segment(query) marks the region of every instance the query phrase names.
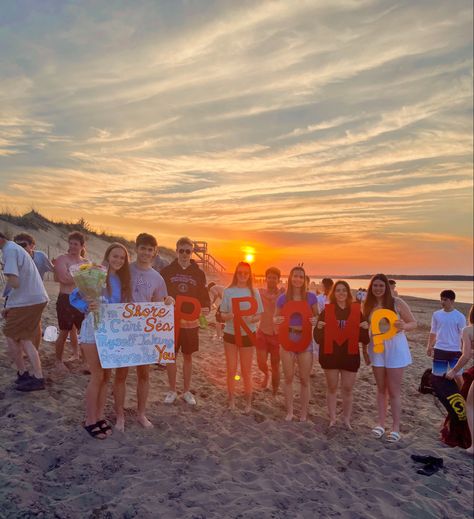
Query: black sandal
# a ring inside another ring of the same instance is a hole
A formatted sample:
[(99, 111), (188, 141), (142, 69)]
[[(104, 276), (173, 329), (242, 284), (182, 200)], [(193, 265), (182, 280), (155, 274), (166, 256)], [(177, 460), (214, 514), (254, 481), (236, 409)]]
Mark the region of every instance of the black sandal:
[[(86, 425), (83, 426), (86, 431), (87, 431), (89, 435), (95, 439), (102, 440), (106, 439), (107, 436), (97, 423), (86, 426)], [(106, 435), (102, 437), (98, 436), (101, 435)]]
[(111, 431), (112, 433), (112, 428), (108, 422), (104, 419), (103, 420), (99, 420), (96, 424), (101, 430), (104, 433), (108, 436), (109, 436), (108, 431)]

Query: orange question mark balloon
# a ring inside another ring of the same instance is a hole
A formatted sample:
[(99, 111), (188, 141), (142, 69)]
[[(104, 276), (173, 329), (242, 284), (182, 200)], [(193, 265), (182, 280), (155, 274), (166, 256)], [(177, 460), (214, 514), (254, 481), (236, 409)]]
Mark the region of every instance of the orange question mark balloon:
[[(371, 320), (371, 329), (374, 347), (374, 353), (384, 353), (384, 341), (390, 339), (397, 334), (397, 330), (394, 323), (400, 318), (394, 311), (386, 309), (378, 309), (374, 311)], [(386, 332), (380, 332), (380, 324), (383, 319), (387, 319), (390, 326)]]

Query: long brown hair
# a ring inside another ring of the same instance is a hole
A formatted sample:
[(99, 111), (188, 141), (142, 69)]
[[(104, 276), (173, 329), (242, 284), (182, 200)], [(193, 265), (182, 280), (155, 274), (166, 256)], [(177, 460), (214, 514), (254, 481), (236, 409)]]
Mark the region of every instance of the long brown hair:
[(329, 302), (333, 304), (336, 304), (335, 290), (338, 285), (342, 285), (346, 288), (347, 294), (347, 298), (346, 302), (347, 306), (351, 305), (353, 301), (352, 293), (349, 284), (344, 280), (337, 280), (333, 285), (329, 294)]
[(302, 271), (305, 281), (301, 288), (301, 299), (305, 302), (307, 298), (306, 281), (306, 274), (304, 268), (301, 266), (297, 266), (292, 268), (289, 274), (288, 278), (288, 282), (286, 294), (286, 301), (294, 300), (294, 292), (292, 282), (292, 278), (295, 271)]
[(374, 281), (379, 280), (385, 282), (385, 290), (382, 302), (382, 308), (387, 309), (394, 311), (395, 309), (395, 301), (391, 291), (388, 277), (385, 274), (379, 273), (373, 276), (370, 281), (368, 286), (366, 299), (364, 303), (363, 310), (364, 317), (367, 319), (378, 302), (373, 294), (372, 287)]
[(469, 318), (468, 316), (469, 322), (469, 324), (473, 325), (474, 323), (474, 305), (472, 305), (469, 312)]
[[(129, 266), (129, 255), (128, 251), (126, 247), (120, 243), (114, 242), (106, 249), (103, 260), (103, 263), (108, 265), (108, 259), (110, 254), (113, 249), (118, 248), (122, 249), (125, 253), (125, 260), (123, 266), (115, 273), (119, 278), (121, 285), (121, 296), (122, 302), (129, 302), (131, 299), (131, 278)], [(108, 268), (106, 281), (107, 293), (111, 296), (111, 289), (109, 276), (110, 272)]]
[(247, 281), (247, 286), (249, 289), (252, 295), (254, 295), (255, 294), (253, 286), (253, 278), (252, 273), (251, 266), (249, 263), (241, 261), (237, 265), (233, 275), (232, 281), (228, 287), (229, 288), (237, 286), (238, 281), (237, 276), (237, 271), (240, 267), (245, 266), (243, 267), (248, 267), (249, 271), (249, 277)]

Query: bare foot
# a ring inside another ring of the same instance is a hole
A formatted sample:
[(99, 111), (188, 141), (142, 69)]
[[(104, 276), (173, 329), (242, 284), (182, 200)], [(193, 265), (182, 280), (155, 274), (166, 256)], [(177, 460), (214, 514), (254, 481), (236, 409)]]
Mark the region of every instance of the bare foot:
[(250, 403), (248, 403), (245, 405), (244, 412), (245, 414), (249, 414), (251, 412), (252, 408)]
[(336, 419), (332, 419), (331, 421), (330, 419), (329, 427), (333, 427), (336, 426)]
[(144, 416), (139, 416), (137, 417), (137, 421), (145, 428), (152, 428), (153, 426), (153, 424), (143, 415)]
[(306, 422), (307, 420), (307, 416), (305, 415), (301, 415), (300, 418), (300, 422)]
[(228, 406), (229, 410), (234, 411), (235, 409), (235, 401), (233, 397), (228, 399)]
[(288, 413), (285, 418), (285, 421), (290, 422), (293, 420), (293, 413)]
[(466, 452), (469, 454), (474, 455), (474, 445), (471, 445), (470, 447), (466, 449)]
[(266, 389), (268, 385), (269, 379), (269, 374), (267, 373), (265, 373), (263, 378), (260, 384), (260, 386), (262, 389)]
[(344, 419), (344, 424), (347, 429), (351, 431), (353, 430), (351, 425), (349, 421), (345, 420)]
[(125, 420), (124, 416), (120, 416), (122, 417), (117, 417), (116, 420), (115, 429), (118, 431), (123, 433), (125, 429)]

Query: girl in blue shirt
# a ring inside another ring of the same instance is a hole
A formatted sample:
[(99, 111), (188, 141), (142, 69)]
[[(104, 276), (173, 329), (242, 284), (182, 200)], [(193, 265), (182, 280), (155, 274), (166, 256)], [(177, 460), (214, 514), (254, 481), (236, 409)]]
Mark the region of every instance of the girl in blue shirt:
[[(254, 349), (253, 343), (244, 330), (242, 330), (242, 345), (240, 346), (236, 343), (232, 309), (232, 299), (243, 297), (253, 297), (257, 302), (257, 312), (244, 318), (251, 332), (255, 332), (263, 310), (259, 291), (253, 288), (251, 268), (249, 263), (241, 262), (237, 266), (231, 284), (223, 291), (223, 298), (220, 306), (222, 318), (225, 322), (224, 333), (224, 345), (226, 360), (227, 373), (228, 405), (231, 410), (235, 410), (235, 377), (237, 369), (238, 357), (240, 361), (246, 402), (245, 409), (246, 413), (250, 412), (252, 399), (252, 377), (251, 373)], [(249, 308), (249, 303), (240, 302), (241, 311)]]
[[(93, 311), (98, 310), (99, 302), (84, 299), (77, 288), (70, 294), (70, 304), (87, 315), (82, 324), (80, 333), (82, 349), (91, 373), (85, 397), (86, 416), (84, 427), (93, 438), (104, 439), (111, 434), (111, 427), (104, 418), (104, 410), (107, 393), (107, 384), (110, 378), (111, 370), (102, 368), (95, 340)], [(131, 297), (131, 288), (128, 250), (121, 244), (113, 243), (106, 250), (103, 262), (108, 268), (106, 283), (103, 293), (103, 301), (107, 303), (120, 303), (130, 301)]]

